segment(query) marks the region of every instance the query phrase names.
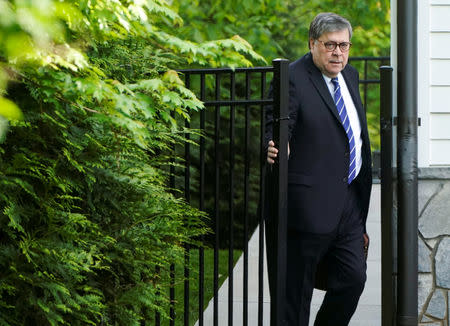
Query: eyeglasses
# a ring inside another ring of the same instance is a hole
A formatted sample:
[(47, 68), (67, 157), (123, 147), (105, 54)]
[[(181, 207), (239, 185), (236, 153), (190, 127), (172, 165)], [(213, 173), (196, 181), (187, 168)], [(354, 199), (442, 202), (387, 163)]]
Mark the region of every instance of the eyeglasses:
[(339, 47), (342, 52), (348, 52), (352, 44), (351, 42), (343, 42), (339, 43), (332, 41), (324, 42), (320, 40), (315, 40), (322, 43), (326, 49), (326, 50), (330, 52), (335, 50), (338, 45)]

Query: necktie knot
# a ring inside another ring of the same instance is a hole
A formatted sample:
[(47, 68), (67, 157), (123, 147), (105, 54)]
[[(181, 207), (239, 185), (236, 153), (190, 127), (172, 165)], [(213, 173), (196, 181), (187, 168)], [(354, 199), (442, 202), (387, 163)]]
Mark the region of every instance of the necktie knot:
[(335, 88), (335, 91), (339, 86), (338, 78), (337, 77), (333, 77), (331, 80)]

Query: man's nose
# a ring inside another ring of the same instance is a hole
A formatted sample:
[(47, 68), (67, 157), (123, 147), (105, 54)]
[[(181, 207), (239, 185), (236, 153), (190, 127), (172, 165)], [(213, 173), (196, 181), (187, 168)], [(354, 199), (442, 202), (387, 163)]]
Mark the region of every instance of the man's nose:
[(342, 55), (342, 52), (339, 45), (337, 45), (335, 49), (334, 49), (332, 53), (334, 54), (332, 55), (338, 55), (336, 56)]

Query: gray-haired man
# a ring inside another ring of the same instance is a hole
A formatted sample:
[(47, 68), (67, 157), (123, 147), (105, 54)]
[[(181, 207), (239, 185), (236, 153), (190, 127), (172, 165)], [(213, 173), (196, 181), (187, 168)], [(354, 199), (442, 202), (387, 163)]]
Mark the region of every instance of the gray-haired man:
[[(288, 178), (287, 292), (286, 325), (293, 326), (308, 325), (312, 292), (314, 287), (318, 262), (327, 262), (327, 276), (325, 283), (327, 293), (316, 318), (315, 325), (343, 326), (348, 324), (356, 308), (366, 280), (366, 265), (363, 248), (368, 242), (365, 228), (372, 182), (370, 146), (365, 113), (360, 99), (358, 71), (347, 64), (351, 43), (352, 27), (346, 19), (333, 13), (321, 13), (311, 22), (309, 36), (309, 53), (291, 64), (289, 70), (289, 149)], [(266, 135), (268, 145), (267, 162), (273, 164), (278, 152), (272, 140), (272, 112), (269, 107), (265, 113), (268, 124)], [(269, 258), (269, 272), (273, 267)], [(269, 255), (271, 244), (268, 240)]]

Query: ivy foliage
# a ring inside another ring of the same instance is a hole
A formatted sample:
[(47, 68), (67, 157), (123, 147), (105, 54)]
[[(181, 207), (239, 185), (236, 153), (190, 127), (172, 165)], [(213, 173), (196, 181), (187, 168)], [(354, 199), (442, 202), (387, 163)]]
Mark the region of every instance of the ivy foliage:
[(189, 119), (188, 112), (202, 109), (202, 103), (185, 86), (174, 69), (192, 64), (214, 66), (241, 66), (264, 60), (238, 35), (214, 41), (195, 42), (179, 38), (173, 31), (184, 24), (181, 17), (163, 0), (0, 0), (0, 129), (2, 136), (0, 147), (0, 325), (138, 325), (143, 320), (151, 322), (156, 309), (166, 319), (164, 289), (168, 284), (167, 271), (171, 263), (184, 260), (183, 243), (193, 243), (197, 236), (206, 232), (203, 222), (205, 216), (174, 195), (176, 190), (167, 188), (169, 174), (167, 166), (176, 161), (170, 149), (190, 132), (176, 123), (179, 118)]

